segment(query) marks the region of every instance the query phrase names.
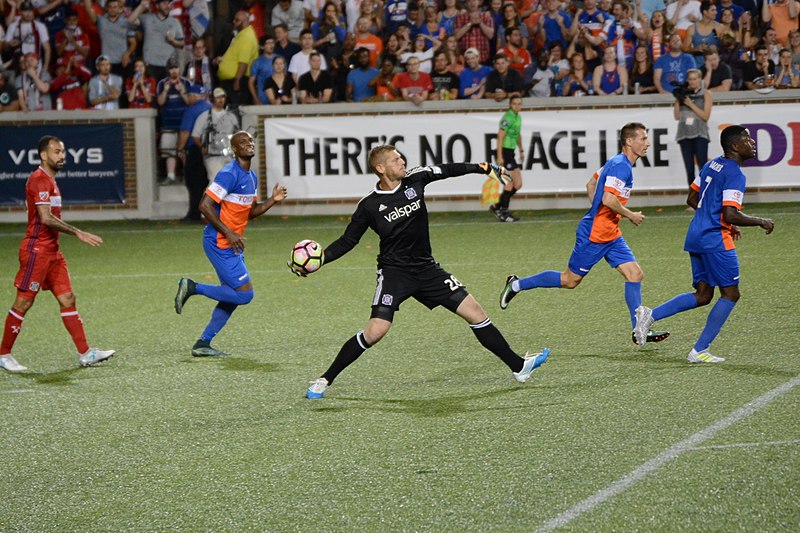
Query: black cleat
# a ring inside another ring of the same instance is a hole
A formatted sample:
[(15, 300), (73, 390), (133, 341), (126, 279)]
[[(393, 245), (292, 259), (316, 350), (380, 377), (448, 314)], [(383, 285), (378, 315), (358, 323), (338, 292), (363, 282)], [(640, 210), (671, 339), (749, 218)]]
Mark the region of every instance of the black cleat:
[(226, 353), (216, 349), (211, 346), (209, 341), (198, 340), (194, 345), (191, 352), (192, 356), (199, 357), (217, 357), (229, 355)]
[(506, 283), (500, 297), (500, 305), (501, 309), (505, 309), (508, 307), (509, 303), (517, 294), (512, 287), (512, 282), (519, 279), (516, 275), (511, 275), (506, 278)]
[(175, 297), (174, 307), (177, 314), (181, 314), (184, 305), (190, 296), (195, 294), (196, 283), (192, 280), (188, 278), (180, 278), (178, 286), (178, 290)]
[[(656, 343), (661, 342), (665, 340), (670, 337), (670, 332), (666, 331), (659, 331), (649, 330), (647, 335), (646, 342), (649, 343)], [(636, 341), (635, 334), (632, 332), (631, 338), (633, 343), (639, 345)]]

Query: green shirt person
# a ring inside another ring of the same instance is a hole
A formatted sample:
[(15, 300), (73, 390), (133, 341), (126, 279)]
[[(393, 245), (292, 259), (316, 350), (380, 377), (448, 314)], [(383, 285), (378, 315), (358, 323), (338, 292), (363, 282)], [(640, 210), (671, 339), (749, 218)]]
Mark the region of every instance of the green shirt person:
[[(501, 119), (496, 142), (496, 161), (498, 165), (506, 168), (513, 179), (505, 187), (497, 203), (490, 206), (490, 210), (500, 222), (514, 222), (520, 219), (509, 211), (510, 199), (522, 186), (521, 164), (524, 160), (524, 153), (521, 136), (522, 119), (520, 113), (522, 105), (522, 97), (514, 96), (509, 99), (509, 107)], [(520, 163), (516, 162), (516, 149), (519, 149)]]

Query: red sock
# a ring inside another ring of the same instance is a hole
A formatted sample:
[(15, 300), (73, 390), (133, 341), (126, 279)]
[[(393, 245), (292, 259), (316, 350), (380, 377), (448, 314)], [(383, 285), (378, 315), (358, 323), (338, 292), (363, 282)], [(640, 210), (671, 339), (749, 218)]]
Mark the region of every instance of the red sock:
[(72, 338), (79, 353), (82, 354), (89, 350), (89, 346), (87, 342), (82, 320), (81, 319), (77, 311), (75, 306), (61, 309), (61, 317), (64, 324), (69, 333)]
[(9, 311), (6, 319), (3, 332), (2, 343), (0, 343), (0, 355), (10, 354), (17, 337), (20, 333), (24, 318), (25, 312), (12, 307)]

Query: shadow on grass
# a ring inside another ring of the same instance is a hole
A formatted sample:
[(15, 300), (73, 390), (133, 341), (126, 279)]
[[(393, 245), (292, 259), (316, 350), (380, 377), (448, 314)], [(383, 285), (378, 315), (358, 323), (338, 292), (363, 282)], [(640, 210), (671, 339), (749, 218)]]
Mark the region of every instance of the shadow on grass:
[(27, 379), (43, 385), (63, 386), (74, 385), (74, 378), (76, 374), (86, 369), (79, 367), (53, 372), (30, 372), (16, 374), (21, 378)]
[[(500, 406), (495, 405), (486, 407), (481, 406), (469, 407), (469, 403), (476, 400), (485, 400), (508, 395), (530, 387), (519, 386), (463, 396), (449, 396), (436, 398), (414, 399), (391, 399), (348, 397), (339, 397), (333, 398), (338, 402), (351, 402), (359, 404), (358, 406), (373, 410), (391, 413), (402, 413), (425, 417), (448, 417), (460, 413), (526, 408), (526, 405)], [(316, 412), (335, 413), (346, 411), (351, 407), (341, 405), (313, 407)]]
[(699, 371), (696, 369), (711, 368), (733, 374), (756, 376), (794, 377), (796, 372), (789, 370), (783, 370), (752, 364), (738, 364), (729, 359), (725, 362), (717, 364), (705, 364), (701, 363), (693, 364), (687, 363), (685, 355), (665, 352), (660, 353), (654, 349), (650, 350), (645, 349), (635, 352), (622, 351), (614, 353), (599, 354), (595, 353), (575, 354), (575, 356), (636, 364), (650, 367), (673, 368), (679, 371)]
[(270, 362), (266, 363), (255, 361), (251, 359), (227, 356), (222, 357), (193, 357), (183, 360), (184, 363), (194, 364), (211, 363), (217, 364), (223, 370), (230, 371), (270, 373), (279, 371), (280, 364)]

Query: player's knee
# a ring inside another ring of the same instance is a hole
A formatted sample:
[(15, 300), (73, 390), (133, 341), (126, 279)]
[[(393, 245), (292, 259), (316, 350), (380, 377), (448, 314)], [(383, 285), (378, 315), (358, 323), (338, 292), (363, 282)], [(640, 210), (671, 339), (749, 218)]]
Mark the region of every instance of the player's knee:
[(254, 299), (254, 293), (253, 289), (248, 291), (237, 291), (237, 305), (245, 305), (249, 303)]
[(713, 288), (708, 288), (711, 290), (705, 289), (707, 290), (700, 290), (695, 293), (695, 298), (698, 306), (706, 306), (712, 301), (713, 297)]
[(738, 302), (740, 295), (739, 291), (738, 286), (727, 287), (721, 288), (720, 293), (721, 291), (721, 297), (734, 303)]
[(72, 307), (76, 305), (76, 298), (74, 294), (70, 292), (57, 296), (57, 299), (61, 307), (64, 308)]
[(562, 276), (561, 283), (561, 288), (568, 289), (574, 289), (579, 286), (582, 280), (582, 277), (570, 276)]

